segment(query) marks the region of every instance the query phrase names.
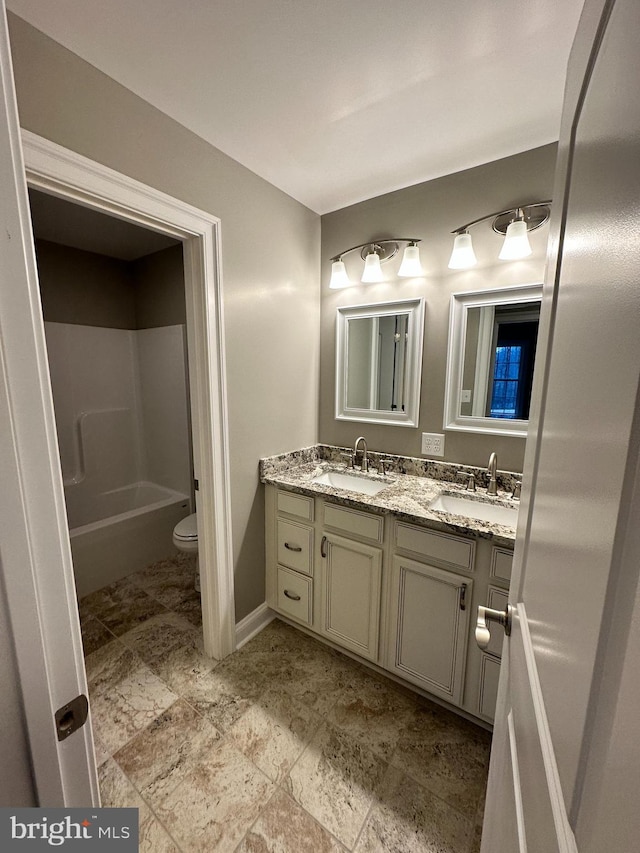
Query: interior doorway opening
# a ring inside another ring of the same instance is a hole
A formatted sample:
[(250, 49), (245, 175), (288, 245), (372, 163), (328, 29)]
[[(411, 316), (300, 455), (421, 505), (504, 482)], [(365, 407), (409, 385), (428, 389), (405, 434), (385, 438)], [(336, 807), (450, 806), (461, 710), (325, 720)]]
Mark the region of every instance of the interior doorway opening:
[[(188, 391), (192, 441), (192, 460), (189, 464), (189, 488), (183, 492), (191, 503), (189, 507), (178, 507), (182, 513), (187, 508), (196, 510), (200, 521), (198, 528), (204, 649), (212, 657), (223, 658), (235, 648), (235, 625), (231, 537), (223, 318), (219, 253), (219, 220), (210, 215), (23, 130), (23, 143), (27, 180), (30, 191), (46, 195), (49, 203), (59, 200), (79, 208), (81, 218), (86, 221), (98, 215), (107, 215), (118, 223), (121, 231), (142, 228), (155, 247), (183, 249), (186, 345), (189, 368)], [(190, 484), (198, 482), (197, 492)], [(101, 427), (97, 426), (98, 441)]]

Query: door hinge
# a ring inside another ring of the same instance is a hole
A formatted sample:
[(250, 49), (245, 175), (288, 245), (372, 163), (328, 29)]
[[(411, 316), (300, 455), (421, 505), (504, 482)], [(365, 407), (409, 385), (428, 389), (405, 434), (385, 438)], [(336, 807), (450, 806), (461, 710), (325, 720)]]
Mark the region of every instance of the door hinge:
[(194, 479), (193, 483), (194, 485), (194, 491), (199, 491), (199, 483), (198, 479)]
[(55, 716), (55, 721), (58, 740), (62, 741), (84, 725), (87, 719), (89, 707), (87, 697), (83, 694), (80, 695), (56, 711)]

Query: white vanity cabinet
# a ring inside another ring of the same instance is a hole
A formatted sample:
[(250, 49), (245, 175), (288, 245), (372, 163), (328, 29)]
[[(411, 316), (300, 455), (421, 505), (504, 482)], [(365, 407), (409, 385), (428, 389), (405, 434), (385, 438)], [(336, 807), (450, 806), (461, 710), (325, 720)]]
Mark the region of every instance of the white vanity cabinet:
[(390, 591), (389, 630), (386, 667), (392, 672), (455, 705), (461, 705), (463, 701), (473, 582), (468, 573), (473, 572), (475, 541), (427, 530), (395, 521), (394, 527), (393, 552)]
[(497, 609), (506, 608), (513, 552), (482, 537), (438, 531), (385, 514), (362, 510), (266, 485), (267, 603), (272, 609), (323, 639), (385, 670), (422, 691), (487, 722), (493, 722), (503, 639), (502, 631), (493, 631), (488, 649), (480, 650), (474, 640), (477, 607), (481, 604)]
[(378, 655), (383, 554), (382, 548), (384, 528), (384, 517), (324, 503), (323, 512), (324, 516), (320, 550), (321, 565), (319, 571), (321, 578), (319, 629), (327, 638), (369, 660), (377, 663)]

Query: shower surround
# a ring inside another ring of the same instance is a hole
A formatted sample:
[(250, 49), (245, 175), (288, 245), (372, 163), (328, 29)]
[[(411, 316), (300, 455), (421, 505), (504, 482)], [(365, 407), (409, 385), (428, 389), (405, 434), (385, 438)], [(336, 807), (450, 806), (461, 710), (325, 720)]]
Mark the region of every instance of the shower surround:
[(45, 327), (60, 455), (77, 590), (81, 597), (174, 552), (171, 535), (176, 522), (191, 512), (191, 461), (185, 335), (182, 324), (136, 331), (50, 322)]

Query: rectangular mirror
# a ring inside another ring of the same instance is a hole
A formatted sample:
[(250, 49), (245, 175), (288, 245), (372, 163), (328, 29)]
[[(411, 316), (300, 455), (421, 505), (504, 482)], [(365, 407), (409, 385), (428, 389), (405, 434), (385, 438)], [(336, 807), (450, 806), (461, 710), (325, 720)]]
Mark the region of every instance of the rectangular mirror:
[(337, 309), (336, 354), (336, 419), (416, 427), (418, 424), (424, 318), (424, 302), (422, 298), (381, 304), (343, 307)]
[(537, 284), (489, 291), (452, 294), (451, 305), (444, 427), (448, 429), (526, 437), (538, 332), (542, 286)]

